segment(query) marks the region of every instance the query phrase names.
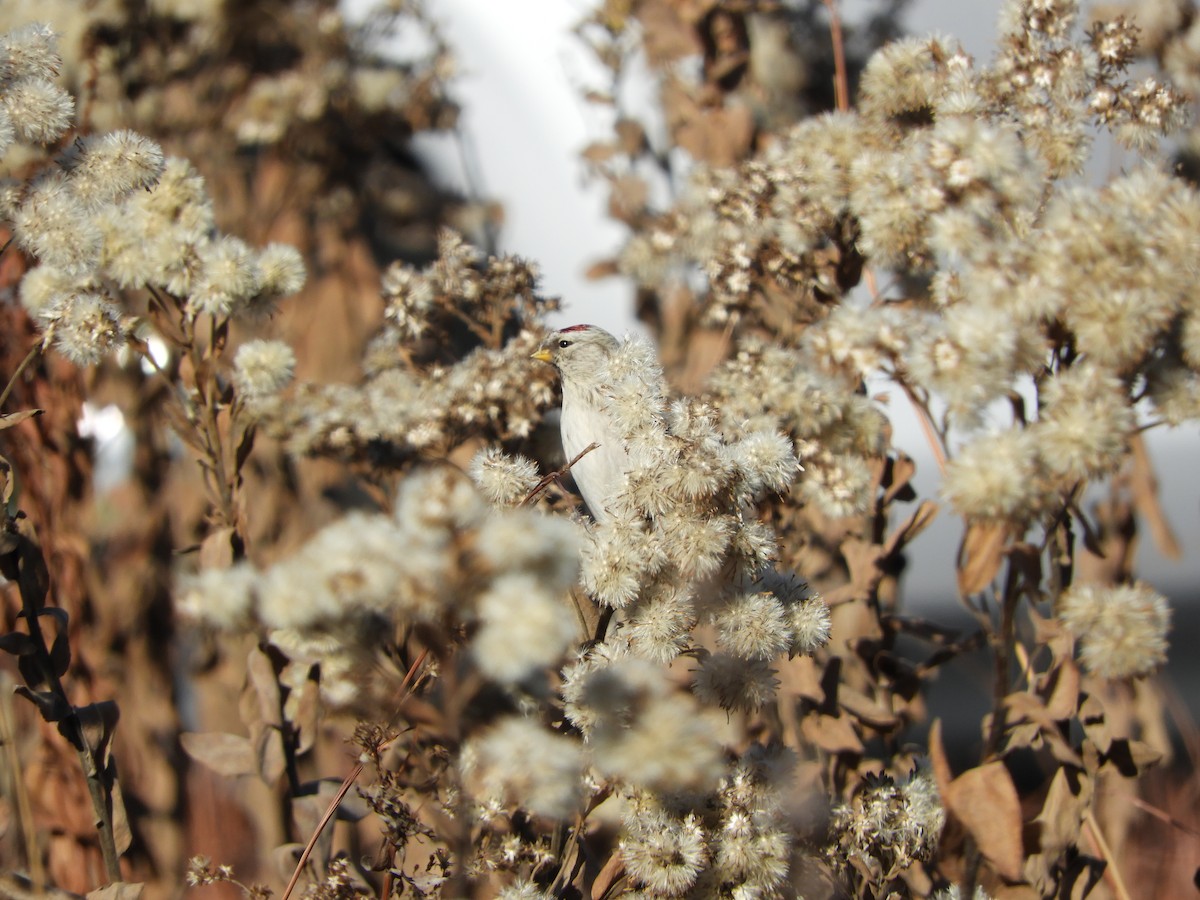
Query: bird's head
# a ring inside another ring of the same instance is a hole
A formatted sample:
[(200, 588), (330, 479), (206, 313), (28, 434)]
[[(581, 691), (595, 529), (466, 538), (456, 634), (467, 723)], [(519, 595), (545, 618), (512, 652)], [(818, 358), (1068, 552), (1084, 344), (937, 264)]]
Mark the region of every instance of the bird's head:
[(603, 329), (590, 325), (575, 325), (553, 332), (548, 335), (532, 358), (555, 366), (564, 380), (577, 381), (594, 377), (619, 346), (617, 339)]

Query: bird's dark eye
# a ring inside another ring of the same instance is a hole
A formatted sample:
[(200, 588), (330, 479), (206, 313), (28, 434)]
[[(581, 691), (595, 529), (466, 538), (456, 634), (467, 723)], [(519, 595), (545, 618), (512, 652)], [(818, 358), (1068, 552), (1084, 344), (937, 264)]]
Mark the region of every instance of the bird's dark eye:
[(558, 346), (561, 348), (566, 348), (570, 346), (572, 342), (569, 340), (563, 339), (558, 342)]

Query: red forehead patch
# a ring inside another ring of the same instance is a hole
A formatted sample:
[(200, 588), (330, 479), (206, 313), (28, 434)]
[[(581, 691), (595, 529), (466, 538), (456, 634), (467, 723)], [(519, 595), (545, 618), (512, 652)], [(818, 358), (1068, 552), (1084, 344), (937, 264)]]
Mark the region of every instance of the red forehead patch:
[(570, 333), (593, 329), (593, 326), (586, 324), (579, 324), (560, 329), (560, 333)]

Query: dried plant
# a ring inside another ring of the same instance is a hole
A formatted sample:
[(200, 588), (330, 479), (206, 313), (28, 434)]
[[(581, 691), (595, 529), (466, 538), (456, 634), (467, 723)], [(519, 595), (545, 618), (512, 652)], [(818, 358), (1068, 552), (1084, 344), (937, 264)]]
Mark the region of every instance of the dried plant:
[[(120, 840), (110, 702), (78, 703), (65, 675), (88, 685), (84, 663), (148, 672), (118, 641), (97, 647), (45, 602), (56, 572), (10, 506), (0, 563), (27, 620), (3, 638), (31, 697), (80, 753), (110, 883), (135, 873), (157, 897), (183, 883), (289, 897), (987, 897), (1130, 896), (1137, 810), (1172, 818), (1134, 795), (1142, 775), (1172, 753), (1158, 671), (1168, 659), (1169, 603), (1134, 571), (1132, 549), (1142, 522), (1171, 550), (1142, 433), (1196, 418), (1198, 191), (1161, 164), (1160, 138), (1185, 126), (1188, 100), (1165, 80), (1133, 74), (1136, 53), (1151, 52), (1187, 88), (1186, 19), (1163, 7), (1143, 35), (1124, 17), (1084, 23), (1069, 0), (1008, 0), (995, 60), (980, 65), (946, 37), (893, 39), (884, 19), (862, 32), (842, 27), (836, 4), (637, 0), (601, 3), (577, 31), (613, 74), (612, 103), (635, 56), (658, 74), (666, 135), (626, 111), (585, 155), (630, 235), (617, 258), (596, 268), (632, 276), (654, 341), (627, 337), (595, 375), (631, 462), (600, 523), (574, 508), (565, 461), (542, 440), (556, 400), (552, 371), (530, 359), (556, 301), (540, 292), (533, 262), (479, 251), (458, 231), (441, 227), (426, 259), (388, 261), (353, 377), (307, 369), (303, 348), (266, 332), (312, 267), (287, 243), (241, 241), (192, 163), (161, 148), (183, 133), (221, 147), (306, 148), (288, 175), (313, 186), (313, 228), (338, 218), (342, 163), (368, 150), (334, 139), (353, 124), (373, 135), (402, 113), (411, 128), (449, 121), (443, 44), (426, 70), (384, 65), (363, 42), (387, 15), (356, 31), (328, 8), (309, 32), (300, 5), (281, 4), (278, 69), (222, 67), (247, 56), (237, 28), (262, 28), (253, 14), (158, 2), (128, 42), (92, 21), (77, 48), (95, 66), (85, 121), (79, 132), (51, 30), (25, 26), (0, 41), (0, 149), (24, 154), (0, 193), (0, 213), (29, 269), (5, 274), (39, 333), (0, 403), (48, 382), (61, 359), (99, 373), (90, 387), (133, 382), (143, 445), (160, 446), (163, 424), (190, 452), (207, 494), (202, 526), (177, 529), (200, 550), (170, 561), (169, 540), (141, 552), (144, 565), (173, 566), (176, 624), (161, 644), (208, 648), (225, 716), (164, 711), (159, 739), (185, 751), (187, 801), (252, 827), (240, 857), (214, 856), (214, 833), (189, 824), (173, 852)], [(907, 552), (939, 515), (962, 519), (959, 552), (941, 554), (970, 619), (955, 627), (911, 616), (902, 605)], [(972, 749), (951, 743), (971, 722), (928, 720), (930, 686), (945, 668), (976, 656), (987, 659), (989, 706)], [(892, 441), (896, 405), (915, 411), (943, 476), (939, 499), (917, 496), (914, 461)], [(1120, 142), (1136, 162), (1102, 185), (1081, 176), (1099, 135)], [(27, 838), (12, 867), (41, 872), (37, 816), (21, 814)], [(188, 78), (212, 88), (214, 101), (186, 111), (174, 95)], [(323, 465), (334, 502), (305, 495), (298, 472)], [(153, 830), (150, 803), (130, 805), (132, 836)], [(53, 538), (71, 524), (44, 502), (37, 522)], [(132, 131), (174, 109), (174, 135)], [(177, 57), (140, 38), (169, 24)], [(115, 754), (156, 755), (137, 729)], [(18, 437), (40, 421), (17, 412), (0, 425)], [(221, 778), (246, 793), (205, 808)], [(673, 178), (671, 197), (656, 206), (650, 177)], [(144, 90), (127, 112), (117, 100), (139, 76)], [(829, 27), (815, 54), (812, 22)]]

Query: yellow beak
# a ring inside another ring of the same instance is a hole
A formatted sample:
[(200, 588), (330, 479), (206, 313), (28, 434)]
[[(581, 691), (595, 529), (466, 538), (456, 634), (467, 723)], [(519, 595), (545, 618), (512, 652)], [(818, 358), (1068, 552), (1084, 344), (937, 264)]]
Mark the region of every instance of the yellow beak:
[(552, 363), (552, 354), (545, 348), (541, 348), (532, 355), (531, 358), (545, 363)]

